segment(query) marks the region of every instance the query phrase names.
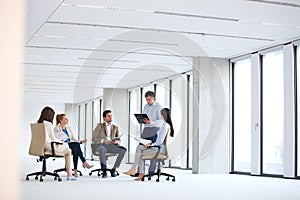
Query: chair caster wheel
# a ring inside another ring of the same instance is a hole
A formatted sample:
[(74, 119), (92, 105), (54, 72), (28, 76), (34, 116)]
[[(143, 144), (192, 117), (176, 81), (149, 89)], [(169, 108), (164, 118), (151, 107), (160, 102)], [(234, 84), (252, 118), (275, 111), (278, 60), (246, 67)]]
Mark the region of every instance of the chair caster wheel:
[(26, 181), (29, 181), (29, 177), (26, 177)]
[(57, 180), (57, 177), (54, 177), (54, 180)]
[(101, 176), (100, 172), (99, 174), (98, 172), (98, 176)]
[(156, 182), (159, 182), (161, 180), (157, 179), (156, 178)]
[(173, 177), (172, 182), (175, 182), (175, 178), (174, 179)]
[(89, 175), (90, 176), (93, 174), (90, 172)]
[(80, 171), (79, 176), (83, 176), (83, 175)]
[(36, 175), (35, 180), (38, 180), (38, 176), (37, 177)]
[(43, 178), (40, 178), (40, 182), (43, 182)]
[(151, 177), (149, 175), (148, 180), (151, 181)]
[(165, 179), (168, 181), (171, 179), (168, 177)]
[(63, 180), (60, 178), (58, 178), (58, 182), (61, 182)]
[(144, 178), (142, 178), (141, 181), (144, 181)]

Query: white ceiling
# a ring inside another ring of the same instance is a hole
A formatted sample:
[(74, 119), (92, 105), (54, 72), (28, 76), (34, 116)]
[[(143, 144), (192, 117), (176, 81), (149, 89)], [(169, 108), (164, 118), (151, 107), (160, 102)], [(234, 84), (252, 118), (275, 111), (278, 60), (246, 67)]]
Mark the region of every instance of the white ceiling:
[(78, 102), (100, 96), (102, 95), (102, 88), (131, 88), (190, 70), (193, 56), (205, 56), (223, 58), (229, 58), (253, 52), (260, 49), (291, 41), (300, 37), (300, 2), (296, 0), (228, 0), (224, 1), (214, 0), (163, 0), (154, 0), (148, 1), (130, 0), (27, 0), (27, 12), (24, 65), (25, 71), (24, 89), (26, 101), (41, 101), (67, 103)]

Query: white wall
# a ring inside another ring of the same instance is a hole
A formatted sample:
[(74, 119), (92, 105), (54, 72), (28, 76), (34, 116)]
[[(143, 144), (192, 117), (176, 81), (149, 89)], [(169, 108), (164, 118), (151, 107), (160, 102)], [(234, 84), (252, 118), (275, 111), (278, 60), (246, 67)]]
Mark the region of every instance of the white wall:
[[(37, 121), (40, 115), (42, 109), (46, 106), (53, 108), (56, 114), (59, 113), (65, 113), (65, 104), (61, 103), (54, 103), (56, 104), (51, 103), (47, 104), (47, 103), (27, 102), (23, 102), (23, 113), (21, 123), (21, 129), (20, 138), (23, 138), (20, 140), (19, 151), (19, 157), (33, 157), (28, 154), (31, 138), (30, 123), (33, 123)], [(55, 123), (55, 118), (54, 120), (54, 125)]]

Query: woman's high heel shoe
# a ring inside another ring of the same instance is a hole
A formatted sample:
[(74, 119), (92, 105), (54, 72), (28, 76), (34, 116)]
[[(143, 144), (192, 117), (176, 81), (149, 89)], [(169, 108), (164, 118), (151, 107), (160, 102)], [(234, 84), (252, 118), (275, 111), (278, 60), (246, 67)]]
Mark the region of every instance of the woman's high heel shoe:
[(90, 165), (86, 162), (84, 163), (83, 164), (83, 168), (85, 168), (89, 169), (93, 167), (95, 165)]
[(144, 174), (140, 174), (136, 179), (133, 180), (137, 181), (141, 181), (144, 176)]
[(137, 172), (134, 170), (130, 170), (126, 172), (124, 172), (124, 174), (129, 175), (133, 175)]

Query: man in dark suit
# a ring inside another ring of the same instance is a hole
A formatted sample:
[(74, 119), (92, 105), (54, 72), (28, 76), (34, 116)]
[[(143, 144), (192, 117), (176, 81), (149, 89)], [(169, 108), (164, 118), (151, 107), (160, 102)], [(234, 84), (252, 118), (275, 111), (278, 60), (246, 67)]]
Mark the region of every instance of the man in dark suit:
[[(112, 123), (112, 114), (110, 110), (104, 110), (103, 115), (104, 123), (99, 123), (95, 129), (93, 133), (92, 140), (93, 143), (99, 144), (96, 149), (99, 153), (101, 168), (103, 171), (102, 178), (106, 178), (107, 174), (106, 169), (107, 169), (106, 162), (106, 153), (114, 153), (118, 154), (117, 158), (111, 172), (111, 176), (113, 177), (117, 176), (116, 171), (116, 167), (117, 169), (120, 165), (124, 157), (126, 152), (126, 148), (122, 146), (119, 145), (120, 141), (119, 134), (119, 130), (117, 126), (113, 124)], [(118, 141), (113, 139), (118, 138)]]

